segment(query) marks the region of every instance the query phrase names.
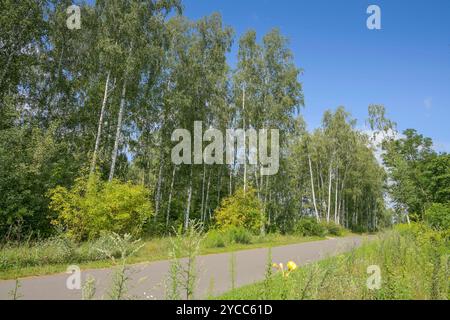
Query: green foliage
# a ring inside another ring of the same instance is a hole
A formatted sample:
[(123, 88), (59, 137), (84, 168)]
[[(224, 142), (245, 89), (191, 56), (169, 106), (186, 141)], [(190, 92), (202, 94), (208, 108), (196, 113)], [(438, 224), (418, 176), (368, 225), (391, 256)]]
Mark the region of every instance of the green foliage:
[(326, 233), (330, 235), (338, 236), (342, 236), (344, 235), (346, 230), (341, 226), (331, 221), (329, 222), (323, 222), (321, 223), (324, 228), (326, 229)]
[[(378, 239), (365, 244), (349, 253), (298, 268), (287, 278), (279, 274), (258, 283), (234, 290), (220, 297), (225, 300), (281, 299), (296, 300), (311, 299), (340, 300), (361, 300), (448, 299), (448, 244), (441, 238), (439, 233), (422, 224), (412, 224), (411, 226), (403, 225), (392, 231), (385, 233)], [(367, 266), (378, 265), (381, 271), (381, 288), (377, 290), (370, 290), (367, 286), (368, 275)]]
[(425, 214), (425, 219), (427, 223), (431, 226), (436, 229), (445, 230), (450, 230), (450, 201), (445, 204), (437, 203), (432, 204), (429, 208), (426, 209)]
[(45, 131), (37, 128), (14, 128), (0, 131), (0, 241), (5, 241), (23, 240), (30, 235), (34, 237), (51, 235), (52, 231), (50, 226), (48, 205), (49, 201), (45, 193), (50, 188), (54, 188), (59, 184), (66, 185), (75, 167), (72, 163), (72, 157), (64, 155), (65, 144), (56, 141), (55, 134), (56, 127)]
[(223, 230), (219, 230), (213, 229), (208, 232), (205, 239), (204, 243), (206, 247), (211, 248), (220, 248), (225, 247), (232, 244), (250, 244), (252, 241), (252, 233), (246, 229), (242, 227), (236, 227), (232, 226)]
[[(110, 247), (97, 249), (105, 254), (105, 256), (109, 257), (116, 266), (116, 268), (112, 277), (112, 282), (107, 295), (110, 300), (119, 300), (126, 299), (128, 290), (127, 285), (128, 280), (130, 279), (128, 273), (127, 260), (138, 252), (143, 246), (140, 240), (134, 240), (130, 234), (126, 234), (121, 236), (112, 232), (109, 236), (114, 246), (111, 249)], [(120, 254), (117, 261), (114, 255), (117, 250)]]
[(184, 292), (183, 298), (189, 300), (194, 298), (196, 282), (198, 276), (197, 271), (196, 261), (200, 251), (201, 244), (204, 240), (203, 227), (194, 221), (190, 221), (188, 228), (183, 234), (181, 227), (175, 232), (175, 237), (171, 239), (171, 248), (169, 253), (171, 260), (167, 282), (167, 291), (166, 289), (167, 298), (171, 300), (179, 300)]
[(8, 244), (2, 248), (0, 255), (0, 271), (4, 271), (28, 267), (52, 265), (57, 264), (64, 264), (79, 263), (104, 260), (109, 259), (120, 259), (122, 254), (121, 247), (113, 239), (111, 233), (102, 233), (99, 239), (92, 242), (87, 242), (80, 245), (76, 243), (70, 238), (63, 234), (29, 244)]
[(205, 247), (210, 248), (222, 248), (226, 247), (227, 243), (227, 239), (228, 240), (223, 231), (215, 230), (217, 229), (213, 229), (207, 232), (204, 243)]
[(446, 154), (437, 154), (432, 148), (433, 144), (431, 139), (423, 136), (412, 129), (408, 129), (403, 132), (404, 138), (384, 141), (383, 146), (384, 152), (383, 159), (385, 164), (389, 170), (390, 176), (393, 182), (389, 188), (390, 193), (396, 205), (397, 211), (402, 214), (409, 214), (411, 218), (421, 221), (425, 220), (425, 211), (428, 206), (437, 203), (445, 204), (450, 200), (450, 155)]
[(144, 225), (152, 215), (152, 207), (149, 201), (149, 192), (145, 187), (128, 183), (124, 183), (114, 180), (111, 182), (103, 182), (95, 175), (91, 175), (90, 177), (77, 179), (74, 186), (69, 190), (63, 187), (58, 187), (49, 191), (49, 196), (51, 200), (50, 208), (56, 212), (57, 216), (53, 222), (56, 225), (63, 226), (67, 232), (69, 237), (78, 241), (97, 238), (103, 232), (130, 233), (137, 237), (142, 231)]
[(7, 245), (1, 250), (0, 257), (0, 270), (3, 271), (15, 268), (20, 268), (32, 266), (51, 264), (58, 264), (76, 261), (80, 258), (91, 259), (90, 256), (81, 257), (76, 250), (76, 244), (62, 234), (30, 245), (22, 245), (18, 246), (14, 245)]
[(294, 233), (301, 236), (315, 236), (324, 237), (327, 233), (327, 227), (320, 223), (315, 219), (313, 218), (301, 218), (296, 224), (294, 228)]
[(242, 227), (231, 227), (226, 230), (226, 234), (228, 238), (230, 243), (244, 244), (248, 244), (251, 242), (252, 234), (246, 228)]
[[(224, 199), (221, 204), (221, 207), (216, 210), (214, 214), (217, 227), (222, 230), (225, 230), (232, 227), (241, 227), (256, 233), (259, 232), (265, 221), (260, 200), (256, 197), (256, 190), (252, 188), (248, 188), (246, 192), (242, 189), (237, 190), (234, 195)], [(231, 232), (241, 232), (236, 229)]]

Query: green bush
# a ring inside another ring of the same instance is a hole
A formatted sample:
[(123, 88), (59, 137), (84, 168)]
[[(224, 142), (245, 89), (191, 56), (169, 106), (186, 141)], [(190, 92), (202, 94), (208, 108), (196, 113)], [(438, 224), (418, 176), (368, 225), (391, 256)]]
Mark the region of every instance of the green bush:
[(74, 257), (75, 253), (76, 246), (73, 241), (63, 235), (61, 235), (52, 238), (42, 243), (38, 248), (38, 256), (40, 256), (44, 263), (52, 264), (57, 263), (63, 263), (69, 260)]
[(237, 190), (234, 195), (224, 199), (221, 204), (220, 208), (216, 209), (215, 214), (214, 214), (217, 227), (223, 230), (233, 227), (241, 227), (255, 233), (259, 232), (264, 222), (264, 218), (261, 201), (257, 198), (255, 189), (250, 188), (244, 193), (243, 189)]
[(314, 218), (301, 218), (296, 224), (294, 228), (294, 233), (300, 236), (317, 236), (322, 237), (326, 235), (327, 231), (326, 227), (322, 224), (317, 222)]
[(327, 235), (328, 234), (336, 236), (341, 236), (344, 234), (345, 230), (343, 227), (338, 224), (335, 223), (330, 221), (331, 222), (323, 222), (322, 225), (327, 231)]
[(245, 244), (249, 244), (251, 243), (252, 235), (248, 230), (242, 227), (230, 227), (230, 228), (226, 230), (226, 233), (231, 244), (232, 243)]
[(436, 203), (432, 204), (425, 212), (425, 219), (428, 224), (435, 229), (442, 230), (450, 230), (450, 202), (444, 204)]
[(207, 248), (222, 248), (228, 245), (233, 244), (250, 244), (252, 241), (252, 235), (249, 231), (244, 228), (240, 227), (230, 227), (224, 230), (219, 230), (213, 229), (209, 231), (206, 235), (205, 241), (204, 243)]
[(92, 243), (87, 246), (87, 251), (86, 255), (90, 257), (93, 260), (102, 260), (111, 258), (104, 253), (108, 251), (110, 255), (116, 258), (120, 257), (120, 248), (117, 247), (111, 236), (111, 233), (106, 232), (102, 232), (99, 238)]
[(210, 248), (222, 248), (226, 246), (227, 242), (226, 236), (225, 236), (224, 232), (212, 229), (206, 235), (204, 242), (205, 247)]
[(120, 234), (130, 233), (134, 236), (139, 236), (145, 223), (153, 215), (152, 206), (149, 200), (149, 191), (143, 186), (125, 183), (115, 180), (111, 182), (103, 182), (96, 174), (90, 177), (77, 179), (72, 189), (68, 190), (63, 187), (58, 187), (48, 192), (51, 200), (50, 207), (58, 215), (51, 223), (65, 229), (70, 238), (79, 241), (98, 238), (102, 232), (114, 232)]

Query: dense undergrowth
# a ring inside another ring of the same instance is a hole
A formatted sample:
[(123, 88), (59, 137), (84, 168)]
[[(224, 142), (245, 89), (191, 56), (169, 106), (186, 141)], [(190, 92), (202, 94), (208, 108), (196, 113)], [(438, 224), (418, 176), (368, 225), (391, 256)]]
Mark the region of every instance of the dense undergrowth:
[[(286, 277), (278, 272), (272, 276), (268, 275), (264, 281), (231, 291), (223, 295), (220, 299), (346, 299), (448, 299), (450, 295), (449, 278), (450, 274), (449, 257), (450, 250), (448, 230), (436, 231), (425, 225), (414, 223), (410, 225), (399, 225), (394, 230), (388, 231), (380, 235), (378, 240), (367, 243), (361, 247), (348, 253), (319, 262), (303, 266), (299, 268)], [(381, 280), (379, 288), (369, 289), (368, 283), (371, 275), (368, 271), (372, 265), (380, 269)]]

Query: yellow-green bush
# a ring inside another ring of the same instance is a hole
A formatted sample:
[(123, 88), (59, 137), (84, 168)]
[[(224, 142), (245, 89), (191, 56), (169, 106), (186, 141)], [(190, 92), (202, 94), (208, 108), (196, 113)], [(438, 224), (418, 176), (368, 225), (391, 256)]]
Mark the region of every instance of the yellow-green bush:
[(253, 232), (258, 232), (264, 223), (264, 216), (261, 201), (257, 198), (255, 189), (251, 188), (248, 188), (245, 193), (243, 189), (236, 190), (235, 194), (223, 200), (220, 207), (215, 212), (215, 219), (217, 227), (223, 230), (232, 227), (242, 227)]
[(328, 222), (323, 222), (321, 223), (324, 228), (326, 229), (326, 233), (330, 235), (336, 236), (340, 236), (344, 235), (345, 231), (346, 231), (341, 225), (337, 224), (332, 221)]
[(326, 236), (326, 235), (328, 231), (325, 225), (321, 223), (317, 222), (317, 220), (313, 218), (303, 218), (298, 221), (294, 227), (294, 232), (296, 235), (303, 236), (317, 236), (322, 237)]
[(436, 203), (432, 204), (425, 212), (425, 219), (427, 223), (431, 226), (436, 229), (443, 230), (450, 230), (450, 202), (449, 202), (445, 204)]
[(78, 241), (97, 238), (103, 231), (114, 232), (121, 234), (128, 233), (134, 235), (139, 235), (144, 225), (153, 213), (151, 204), (149, 200), (149, 192), (144, 186), (134, 185), (130, 183), (125, 183), (115, 180), (111, 182), (102, 182), (97, 175), (92, 175), (91, 177), (77, 179), (72, 189), (69, 190), (63, 187), (57, 187), (49, 192), (49, 196), (51, 200), (50, 207), (57, 215), (52, 222), (56, 225), (61, 226), (67, 231), (67, 235), (71, 238)]

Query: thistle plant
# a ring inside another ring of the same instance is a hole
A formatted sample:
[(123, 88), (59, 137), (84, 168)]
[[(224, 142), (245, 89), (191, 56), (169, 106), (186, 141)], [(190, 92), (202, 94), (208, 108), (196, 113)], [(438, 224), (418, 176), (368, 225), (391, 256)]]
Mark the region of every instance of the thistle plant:
[(231, 289), (234, 290), (236, 286), (236, 256), (234, 252), (232, 252), (230, 256), (230, 273), (231, 285)]
[(126, 234), (121, 236), (113, 232), (110, 236), (110, 240), (112, 241), (114, 250), (119, 252), (119, 259), (117, 260), (111, 247), (98, 249), (101, 253), (110, 258), (113, 264), (117, 266), (116, 270), (113, 275), (111, 287), (107, 295), (110, 300), (120, 300), (126, 298), (127, 288), (126, 284), (129, 279), (127, 263), (128, 258), (137, 253), (143, 246), (140, 240), (133, 240), (131, 234)]
[(12, 298), (12, 300), (18, 300), (23, 297), (19, 292), (19, 290), (21, 286), (20, 282), (17, 278), (15, 281), (15, 285), (14, 289), (9, 292), (9, 294)]
[(82, 300), (93, 300), (96, 292), (96, 288), (95, 279), (93, 276), (89, 275), (86, 280), (82, 287)]
[(265, 276), (262, 295), (263, 297), (269, 299), (271, 291), (272, 280), (273, 272), (272, 250), (272, 248), (269, 248), (268, 251), (267, 259)]
[(177, 230), (175, 230), (175, 237), (171, 241), (171, 249), (169, 253), (171, 260), (168, 279), (168, 289), (166, 295), (168, 299), (175, 300), (180, 299), (180, 290), (184, 293), (187, 300), (193, 299), (197, 277), (196, 260), (200, 251), (200, 246), (204, 238), (203, 233), (203, 225), (192, 220), (188, 227), (183, 234), (181, 227)]

